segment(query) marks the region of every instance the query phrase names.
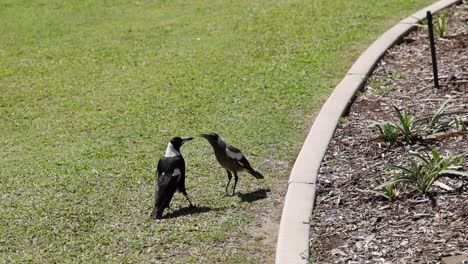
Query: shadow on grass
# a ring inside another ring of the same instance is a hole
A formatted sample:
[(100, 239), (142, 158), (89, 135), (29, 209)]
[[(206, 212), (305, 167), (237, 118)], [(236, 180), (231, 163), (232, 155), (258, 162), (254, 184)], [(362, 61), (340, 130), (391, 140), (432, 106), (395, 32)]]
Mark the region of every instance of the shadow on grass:
[(251, 203), (255, 201), (267, 198), (267, 193), (271, 191), (269, 188), (267, 189), (259, 189), (255, 191), (248, 193), (238, 193), (237, 195), (240, 197), (241, 201), (242, 202), (246, 202)]
[(214, 210), (210, 207), (204, 206), (199, 206), (191, 207), (187, 206), (187, 207), (180, 208), (177, 210), (169, 213), (164, 216), (163, 215), (163, 219), (170, 219), (188, 215), (192, 215), (199, 214), (211, 211)]

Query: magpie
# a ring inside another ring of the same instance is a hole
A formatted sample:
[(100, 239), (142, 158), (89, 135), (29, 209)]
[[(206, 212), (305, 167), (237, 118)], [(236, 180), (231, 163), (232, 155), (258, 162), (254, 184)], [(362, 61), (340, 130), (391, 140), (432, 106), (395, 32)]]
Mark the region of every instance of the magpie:
[(155, 194), (154, 207), (151, 213), (151, 217), (155, 219), (161, 219), (164, 210), (169, 207), (169, 205), (174, 194), (177, 190), (183, 194), (187, 199), (191, 208), (193, 206), (187, 194), (185, 187), (185, 162), (180, 152), (180, 147), (185, 143), (193, 139), (192, 137), (173, 137), (168, 144), (164, 156), (159, 160), (157, 168), (157, 186)]
[(232, 195), (234, 195), (236, 186), (238, 181), (238, 177), (237, 172), (245, 170), (256, 178), (259, 179), (263, 179), (264, 177), (261, 173), (253, 169), (248, 161), (239, 149), (226, 143), (218, 134), (214, 133), (209, 133), (205, 134), (200, 134), (200, 136), (208, 140), (212, 147), (217, 160), (222, 166), (226, 170), (228, 177), (228, 182), (225, 188), (226, 193), (233, 174), (234, 176), (234, 185), (232, 191)]

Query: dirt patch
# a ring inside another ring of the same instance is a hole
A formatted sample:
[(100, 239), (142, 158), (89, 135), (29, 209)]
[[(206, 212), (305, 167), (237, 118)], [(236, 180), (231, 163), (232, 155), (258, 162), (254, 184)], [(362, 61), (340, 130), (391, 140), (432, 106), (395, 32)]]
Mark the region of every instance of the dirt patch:
[(257, 211), (257, 215), (261, 215), (259, 224), (248, 228), (249, 233), (253, 239), (249, 243), (256, 243), (260, 245), (253, 248), (261, 248), (260, 252), (255, 252), (255, 254), (261, 256), (261, 263), (275, 263), (275, 255), (277, 239), (283, 206), (284, 204), (284, 199), (287, 189), (288, 178), (287, 177), (280, 180), (274, 187), (274, 191), (269, 193), (269, 197), (273, 202), (268, 204), (261, 212)]
[[(468, 7), (466, 3), (452, 8), (445, 37), (436, 40), (441, 88), (435, 90), (431, 81), (432, 75), (431, 61), (427, 30), (422, 29), (411, 33), (405, 38), (403, 43), (390, 49), (379, 64), (364, 89), (357, 97), (350, 109), (349, 114), (337, 128), (321, 167), (317, 186), (317, 200), (311, 222), (311, 256), (322, 263), (439, 263), (442, 257), (468, 253), (468, 179), (460, 177), (444, 177), (438, 180), (452, 188), (452, 192), (433, 185), (427, 197), (404, 189), (393, 203), (368, 192), (374, 186), (373, 179), (388, 179), (386, 164), (407, 165), (409, 152), (429, 153), (433, 148), (444, 156), (450, 153), (457, 154), (468, 151), (468, 135), (462, 133), (440, 141), (427, 138), (410, 145), (389, 146), (376, 138), (378, 134), (374, 123), (384, 121), (398, 122), (393, 107), (407, 110), (411, 116), (425, 117), (434, 112), (450, 97), (452, 110), (460, 120), (468, 120)], [(462, 171), (468, 171), (467, 157), (462, 164)]]

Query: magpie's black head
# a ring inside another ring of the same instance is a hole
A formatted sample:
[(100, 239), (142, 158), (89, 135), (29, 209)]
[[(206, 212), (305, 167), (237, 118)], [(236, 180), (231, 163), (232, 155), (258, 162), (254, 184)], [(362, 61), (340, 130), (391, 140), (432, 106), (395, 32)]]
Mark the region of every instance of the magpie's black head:
[(216, 143), (218, 141), (219, 137), (219, 135), (215, 133), (208, 133), (204, 134), (200, 134), (200, 136), (206, 139), (211, 143)]
[(185, 143), (194, 139), (193, 137), (175, 137), (171, 139), (170, 142), (177, 150), (179, 150), (181, 146)]

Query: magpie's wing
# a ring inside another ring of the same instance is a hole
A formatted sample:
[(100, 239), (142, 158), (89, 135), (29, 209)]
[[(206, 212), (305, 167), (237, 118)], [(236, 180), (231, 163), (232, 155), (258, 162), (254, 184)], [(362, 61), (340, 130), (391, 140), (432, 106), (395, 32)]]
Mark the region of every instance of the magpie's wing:
[(227, 145), (226, 148), (226, 154), (232, 159), (236, 161), (240, 161), (243, 157), (243, 155), (241, 151), (237, 148), (233, 146), (229, 145)]
[(232, 160), (242, 167), (247, 169), (251, 169), (251, 166), (247, 159), (243, 156), (242, 152), (237, 148), (233, 146), (229, 145), (227, 145), (226, 149), (226, 153), (231, 159)]
[(158, 182), (160, 178), (166, 179), (165, 178), (177, 180), (182, 176), (185, 174), (185, 164), (183, 158), (179, 157), (172, 157), (170, 158), (164, 158), (159, 161), (157, 169), (158, 178)]
[(168, 162), (168, 160), (160, 160), (158, 164), (158, 168), (157, 175), (158, 173), (157, 186), (158, 184), (157, 196), (155, 206), (163, 209), (169, 206), (169, 204), (177, 188), (178, 182), (180, 177), (182, 173), (180, 169), (173, 166), (174, 162)]
[(178, 190), (183, 193), (186, 194), (185, 183), (185, 162), (182, 156), (180, 156), (175, 164), (175, 167), (176, 165), (177, 169), (175, 169), (172, 175), (172, 177), (177, 177)]

